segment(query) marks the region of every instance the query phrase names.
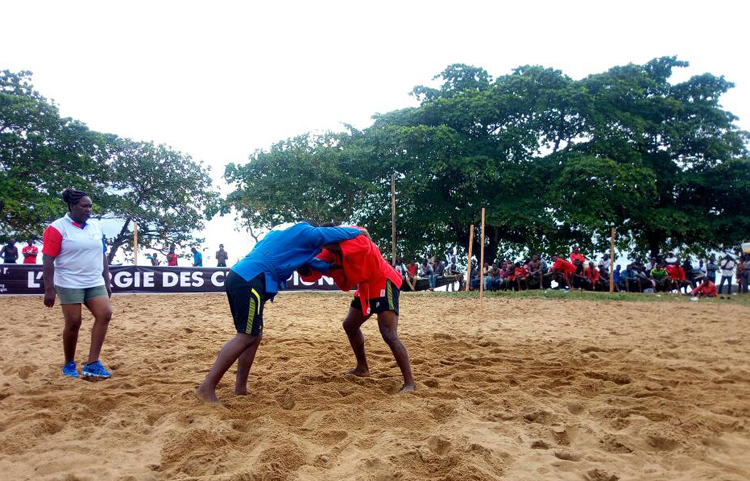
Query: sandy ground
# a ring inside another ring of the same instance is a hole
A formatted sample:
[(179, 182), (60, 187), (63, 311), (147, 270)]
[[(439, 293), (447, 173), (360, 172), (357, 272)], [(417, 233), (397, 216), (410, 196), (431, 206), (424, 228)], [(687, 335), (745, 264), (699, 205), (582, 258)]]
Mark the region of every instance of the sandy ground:
[[(340, 323), (351, 299), (345, 294), (284, 294), (267, 306), (265, 336), (250, 378), (250, 396), (238, 397), (231, 393), (234, 369), (227, 374), (218, 393), (225, 407), (202, 405), (192, 395), (224, 341), (233, 335), (233, 327), (223, 295), (170, 296), (124, 295), (112, 299), (115, 312), (102, 358), (114, 372), (111, 380), (96, 382), (62, 379), (61, 310), (44, 308), (40, 297), (0, 297), (0, 479), (69, 481), (199, 479), (224, 480), (589, 480), (749, 480), (750, 468), (750, 308), (732, 304), (685, 303), (633, 303), (524, 299), (489, 299), (481, 311), (473, 300), (417, 294), (402, 295), (400, 332), (412, 358), (418, 392), (407, 395), (395, 395), (402, 382), (400, 374), (372, 319), (364, 325), (372, 377), (360, 378), (341, 374), (355, 364)], [(85, 360), (92, 321), (85, 319), (77, 360)]]

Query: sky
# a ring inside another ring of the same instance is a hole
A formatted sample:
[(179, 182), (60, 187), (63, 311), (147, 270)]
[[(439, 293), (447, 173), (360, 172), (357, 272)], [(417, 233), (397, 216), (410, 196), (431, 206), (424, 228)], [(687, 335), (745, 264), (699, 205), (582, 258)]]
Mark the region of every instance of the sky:
[[(720, 100), (724, 107), (739, 117), (738, 126), (750, 131), (750, 64), (743, 59), (748, 45), (746, 23), (750, 13), (750, 3), (738, 1), (539, 1), (535, 2), (411, 1), (230, 2), (150, 1), (0, 1), (3, 20), (0, 41), (0, 69), (33, 71), (35, 88), (58, 104), (62, 115), (80, 120), (95, 130), (168, 145), (210, 165), (212, 176), (224, 194), (230, 191), (221, 179), (227, 162), (244, 163), (253, 151), (298, 134), (342, 129), (344, 124), (367, 128), (373, 114), (416, 105), (409, 93), (415, 85), (431, 85), (433, 77), (454, 62), (483, 67), (494, 77), (509, 73), (514, 67), (530, 64), (555, 68), (576, 79), (631, 62), (640, 64), (658, 56), (675, 55), (691, 64), (673, 75), (675, 82), (706, 72), (724, 76), (737, 86)], [(236, 229), (233, 216), (213, 219), (201, 235), (206, 238), (204, 259), (209, 266), (219, 243), (224, 243), (232, 263), (252, 249), (252, 237)]]

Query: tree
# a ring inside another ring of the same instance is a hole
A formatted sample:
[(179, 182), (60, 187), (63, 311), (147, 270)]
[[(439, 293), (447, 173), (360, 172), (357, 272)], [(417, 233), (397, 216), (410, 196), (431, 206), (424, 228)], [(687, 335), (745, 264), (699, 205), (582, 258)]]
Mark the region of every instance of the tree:
[(113, 148), (111, 181), (106, 195), (107, 215), (124, 221), (120, 231), (111, 241), (107, 259), (111, 262), (120, 248), (132, 253), (133, 243), (131, 221), (137, 221), (139, 231), (139, 245), (167, 254), (171, 245), (184, 245), (203, 241), (194, 237), (196, 232), (200, 232), (217, 208), (218, 194), (212, 187), (212, 181), (209, 174), (210, 168), (204, 167), (202, 162), (194, 162), (190, 156), (173, 150), (164, 145), (155, 145), (150, 142), (137, 142), (126, 139), (118, 139)]
[(186, 244), (192, 242), (196, 232), (204, 227), (203, 221), (215, 213), (218, 194), (212, 188), (208, 169), (188, 156), (161, 145), (134, 141), (89, 130), (84, 123), (68, 118), (60, 118), (57, 106), (32, 88), (30, 72), (14, 73), (4, 70), (0, 75), (0, 240), (9, 237), (39, 239), (45, 226), (68, 210), (59, 196), (64, 188), (71, 187), (87, 192), (94, 202), (94, 216), (115, 218), (123, 221), (122, 229), (110, 242), (109, 256), (110, 262), (121, 248), (132, 249), (131, 220), (139, 221), (141, 245), (166, 252), (171, 244)]
[[(265, 227), (307, 216), (353, 222), (367, 226), (376, 241), (386, 245), (390, 239), (390, 178), (397, 176), (399, 252), (411, 257), (451, 245), (467, 246), (470, 224), (478, 224), (481, 206), (487, 207), (488, 260), (501, 252), (512, 257), (533, 252), (560, 252), (577, 243), (590, 254), (602, 247), (612, 225), (618, 225), (621, 244), (641, 253), (670, 249), (706, 250), (731, 245), (747, 233), (747, 210), (739, 200), (750, 195), (745, 179), (748, 134), (737, 128), (734, 115), (722, 109), (717, 101), (733, 84), (707, 73), (675, 85), (668, 83), (674, 69), (688, 64), (673, 57), (662, 57), (641, 65), (620, 66), (576, 81), (557, 70), (535, 66), (520, 66), (510, 74), (494, 79), (481, 68), (459, 64), (450, 66), (434, 79), (441, 79), (439, 88), (419, 86), (413, 90), (421, 105), (375, 116), (373, 125), (361, 131), (354, 130), (313, 139), (305, 136), (275, 145), (269, 152), (256, 153), (247, 166), (229, 166), (225, 178), (236, 187), (226, 206), (236, 208), (248, 225)], [(475, 237), (474, 251), (479, 251), (479, 240)]]
[(0, 239), (11, 237), (26, 239), (38, 239), (47, 222), (67, 211), (59, 195), (64, 188), (74, 186), (98, 198), (103, 193), (108, 177), (106, 163), (108, 154), (107, 143), (112, 137), (91, 131), (83, 124), (69, 118), (61, 118), (56, 106), (33, 89), (30, 72), (24, 71), (15, 73), (5, 70), (0, 73)]

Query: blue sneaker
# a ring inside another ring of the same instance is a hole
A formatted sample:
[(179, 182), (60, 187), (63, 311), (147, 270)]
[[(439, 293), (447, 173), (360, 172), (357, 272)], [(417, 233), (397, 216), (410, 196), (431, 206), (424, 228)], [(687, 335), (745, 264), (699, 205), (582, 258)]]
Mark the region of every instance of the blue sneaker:
[(76, 361), (71, 361), (67, 363), (62, 367), (62, 371), (63, 375), (68, 377), (75, 378), (79, 378), (79, 375), (77, 370), (77, 366), (75, 362)]
[(105, 379), (111, 377), (111, 373), (105, 369), (98, 359), (96, 362), (90, 363), (84, 365), (81, 371), (81, 375), (85, 377), (103, 378)]

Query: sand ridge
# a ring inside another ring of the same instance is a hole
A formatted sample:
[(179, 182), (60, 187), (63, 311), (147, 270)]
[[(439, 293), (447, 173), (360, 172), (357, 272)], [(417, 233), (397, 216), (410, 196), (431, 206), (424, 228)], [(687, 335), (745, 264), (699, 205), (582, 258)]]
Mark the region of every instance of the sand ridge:
[[(232, 396), (233, 368), (217, 390), (224, 407), (201, 405), (192, 394), (234, 328), (222, 295), (123, 295), (113, 298), (114, 316), (101, 358), (113, 369), (113, 379), (99, 382), (67, 380), (60, 377), (62, 316), (59, 308), (45, 309), (39, 296), (0, 298), (0, 479), (29, 480), (343, 480), (647, 480), (750, 479), (750, 327), (750, 308), (729, 303), (636, 303), (490, 298), (480, 310), (474, 300), (415, 293), (401, 296), (400, 335), (411, 355), (418, 392), (399, 396), (401, 375), (373, 320), (363, 325), (372, 377), (360, 378), (341, 374), (355, 364), (340, 324), (351, 300), (349, 295), (284, 293), (267, 307), (265, 333), (250, 379), (248, 397)], [(91, 317), (84, 320), (78, 354), (79, 362), (86, 356)]]

